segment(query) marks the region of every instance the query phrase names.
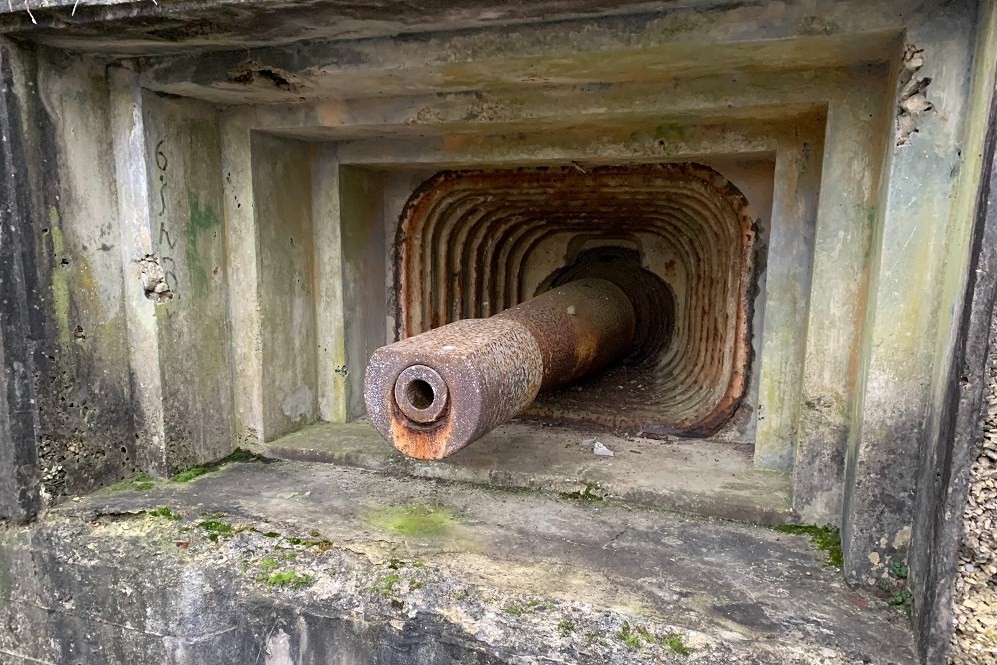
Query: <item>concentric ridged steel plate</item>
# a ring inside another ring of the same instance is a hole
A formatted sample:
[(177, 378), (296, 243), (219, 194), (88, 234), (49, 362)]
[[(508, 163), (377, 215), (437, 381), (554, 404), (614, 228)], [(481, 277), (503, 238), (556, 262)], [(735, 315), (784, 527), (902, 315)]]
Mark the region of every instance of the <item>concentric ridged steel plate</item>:
[(402, 213), (396, 243), (399, 340), (459, 319), (487, 317), (534, 296), (543, 283), (588, 249), (610, 246), (636, 250), (644, 268), (664, 280), (674, 294), (675, 310), (666, 348), (640, 366), (618, 368), (537, 401), (531, 409), (533, 415), (587, 421), (625, 430), (650, 428), (698, 437), (713, 433), (731, 416), (745, 393), (750, 359), (750, 287), (753, 276), (754, 223), (744, 196), (718, 172), (703, 165), (686, 163), (582, 168), (575, 166), (486, 171), (443, 171), (428, 180), (413, 194)]

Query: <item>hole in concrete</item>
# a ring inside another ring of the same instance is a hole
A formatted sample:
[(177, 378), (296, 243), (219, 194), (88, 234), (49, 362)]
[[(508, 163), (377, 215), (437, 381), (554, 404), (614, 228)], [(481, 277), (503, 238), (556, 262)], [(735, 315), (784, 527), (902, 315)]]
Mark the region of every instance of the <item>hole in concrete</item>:
[(174, 296), (167, 280), (166, 272), (160, 264), (158, 258), (153, 255), (147, 255), (138, 262), (140, 269), (140, 277), (146, 298), (157, 304), (163, 304), (170, 301)]

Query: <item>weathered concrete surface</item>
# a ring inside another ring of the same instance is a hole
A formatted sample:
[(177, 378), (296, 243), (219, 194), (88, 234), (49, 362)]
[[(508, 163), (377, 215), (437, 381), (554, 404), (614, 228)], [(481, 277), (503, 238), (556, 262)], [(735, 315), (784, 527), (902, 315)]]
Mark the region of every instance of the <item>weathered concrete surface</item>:
[(17, 65), (12, 60), (12, 54), (5, 43), (0, 42), (0, 516), (18, 521), (33, 518), (39, 507), (40, 499), (37, 464), (36, 413), (33, 408), (34, 388), (32, 379), (33, 355), (31, 330), (39, 324), (39, 315), (28, 306), (29, 296), (34, 290), (33, 272), (31, 268), (34, 237), (30, 230), (32, 201), (27, 175), (16, 166), (28, 160), (30, 146), (26, 144), (22, 126), (23, 119), (15, 91), (14, 70)]
[[(196, 0), (192, 2), (148, 2), (141, 0), (25, 0), (0, 5), (0, 32), (28, 31), (34, 38), (59, 48), (136, 55), (140, 54), (185, 52), (191, 49), (217, 50), (228, 47), (257, 47), (311, 38), (358, 39), (466, 27), (498, 25), (563, 16), (582, 16), (619, 11), (622, 5), (616, 0), (548, 0), (541, 5), (527, 0), (506, 1), (498, 5), (480, 0), (425, 0), (415, 4), (402, 0), (379, 0), (373, 3), (345, 0)], [(105, 27), (109, 21), (116, 25), (111, 39)], [(630, 2), (636, 8), (646, 3)]]
[[(319, 424), (263, 445), (269, 455), (291, 460), (328, 462), (378, 471), (385, 474), (467, 482), (473, 484), (514, 489), (536, 489), (559, 493), (592, 493), (658, 508), (746, 521), (777, 524), (793, 520), (790, 477), (782, 474), (753, 469), (751, 446), (686, 439), (655, 440), (638, 437), (620, 437), (607, 432), (515, 421), (500, 427), (453, 456), (433, 463), (406, 458), (384, 441), (369, 422), (355, 422), (343, 425)], [(613, 450), (614, 457), (598, 457), (593, 454), (593, 439)]]
[(33, 513), (41, 501), (89, 490), (135, 472), (137, 465), (125, 322), (121, 305), (121, 267), (110, 161), (94, 161), (94, 155), (111, 155), (108, 126), (108, 90), (103, 70), (74, 58), (59, 58), (57, 66), (49, 52), (34, 53), (3, 40), (2, 125), (4, 129), (3, 201), (5, 213), (3, 238), (4, 270), (21, 270), (23, 277), (4, 282), (4, 324), (16, 327), (4, 331), (5, 360), (18, 370), (5, 378), (13, 399), (4, 405), (14, 417), (10, 441), (15, 454), (3, 473), (13, 473), (18, 499), (0, 506), (0, 514), (20, 519)]
[[(32, 120), (25, 131), (41, 146), (31, 169), (37, 169), (32, 185), (38, 192), (31, 224), (36, 248), (33, 265), (40, 283), (35, 301), (44, 313), (45, 329), (37, 338), (35, 375), (40, 426), (39, 463), (44, 492), (54, 499), (91, 490), (140, 469), (142, 450), (134, 435), (136, 411), (133, 405), (127, 319), (123, 302), (124, 282), (111, 135), (109, 85), (103, 68), (92, 62), (40, 50), (35, 71), (25, 73), (21, 86), (25, 115)], [(33, 53), (22, 49), (18, 55), (26, 62), (36, 61)], [(40, 97), (35, 105), (33, 91)]]
[(134, 403), (139, 414), (136, 424), (143, 452), (142, 468), (156, 474), (168, 474), (227, 455), (233, 448), (233, 431), (228, 294), (221, 213), (222, 181), (218, 127), (213, 111), (201, 105), (144, 95), (130, 68), (112, 68), (112, 130), (117, 178), (116, 187), (123, 273)]
[(311, 148), (308, 144), (257, 134), (252, 137), (254, 206), (259, 237), (259, 270), (262, 286), (259, 302), (261, 322), (261, 381), (265, 387), (262, 405), (261, 438), (269, 440), (314, 422), (317, 416), (316, 344), (314, 242), (312, 232), (312, 167)]
[[(276, 462), (234, 465), (186, 484), (163, 483), (148, 491), (111, 491), (66, 504), (32, 527), (7, 528), (0, 538), (0, 614), (7, 629), (0, 638), (0, 649), (16, 663), (235, 662), (256, 663), (653, 663), (913, 663), (912, 640), (901, 612), (864, 593), (849, 591), (804, 538), (744, 524), (699, 520), (604, 502), (567, 500), (400, 478), (320, 464)], [(184, 518), (177, 521), (142, 513), (163, 507)], [(650, 644), (638, 635), (644, 630), (676, 639)]]
[(962, 34), (973, 34), (978, 12), (974, 5), (952, 6), (950, 11), (940, 11), (906, 33), (908, 43), (924, 49), (923, 66), (914, 70), (912, 80), (930, 79), (930, 94), (935, 112), (906, 143), (898, 136), (887, 144), (876, 210), (870, 212), (875, 228), (870, 246), (869, 281), (862, 339), (855, 356), (855, 374), (859, 379), (845, 468), (846, 485), (842, 521), (847, 577), (868, 583), (888, 577), (890, 561), (906, 561), (910, 547), (920, 439), (924, 432), (926, 412), (933, 403), (931, 386), (936, 360), (934, 340), (947, 332), (938, 313), (952, 306), (942, 298), (946, 261), (945, 236), (950, 224), (965, 223), (965, 219), (952, 217), (956, 186), (953, 177), (963, 161), (961, 148), (972, 109), (968, 103), (970, 74), (973, 53)]
[[(963, 515), (972, 460), (982, 454), (979, 444), (983, 436), (983, 414), (994, 407), (983, 400), (993, 389), (991, 378), (994, 370), (994, 306), (997, 295), (997, 160), (997, 100), (993, 94), (997, 84), (997, 64), (993, 56), (997, 35), (997, 4), (990, 2), (981, 7), (977, 52), (972, 81), (972, 104), (977, 107), (971, 117), (965, 149), (971, 156), (959, 177), (956, 211), (973, 222), (953, 226), (947, 241), (952, 263), (944, 278), (946, 290), (962, 292), (951, 311), (942, 313), (955, 321), (954, 334), (942, 327), (936, 347), (939, 357), (951, 354), (951, 361), (939, 364), (934, 386), (939, 406), (931, 412), (921, 444), (910, 562), (911, 587), (914, 593), (914, 616), (919, 652), (926, 663), (942, 662), (948, 652), (955, 623), (954, 600), (960, 540), (972, 538), (981, 543), (977, 535), (964, 533)], [(988, 517), (985, 507), (976, 506), (980, 526)], [(975, 656), (986, 660), (987, 655), (967, 652), (960, 656), (970, 663)], [(977, 577), (988, 574), (977, 560)], [(972, 640), (969, 631), (960, 641), (965, 644)], [(969, 252), (961, 250), (968, 241)]]

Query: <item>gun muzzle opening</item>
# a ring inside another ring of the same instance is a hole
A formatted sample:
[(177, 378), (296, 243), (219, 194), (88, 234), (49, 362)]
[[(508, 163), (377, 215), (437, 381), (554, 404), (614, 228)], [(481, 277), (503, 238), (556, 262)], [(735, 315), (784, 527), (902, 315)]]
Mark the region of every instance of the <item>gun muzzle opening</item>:
[(406, 418), (419, 425), (429, 425), (438, 421), (445, 414), (449, 400), (449, 394), (446, 382), (437, 371), (425, 365), (417, 364), (405, 368), (396, 379), (393, 392), (396, 406)]

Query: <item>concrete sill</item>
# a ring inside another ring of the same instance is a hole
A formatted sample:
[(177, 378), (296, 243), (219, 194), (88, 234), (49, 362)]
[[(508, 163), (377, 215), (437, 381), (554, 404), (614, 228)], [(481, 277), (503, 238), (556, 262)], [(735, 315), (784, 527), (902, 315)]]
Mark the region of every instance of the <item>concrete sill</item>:
[[(606, 433), (514, 421), (501, 427), (451, 457), (441, 461), (427, 462), (406, 458), (384, 441), (367, 421), (344, 424), (320, 423), (264, 445), (267, 455), (288, 460), (323, 462), (415, 477), (457, 481), (504, 488), (536, 489), (558, 493), (591, 493), (666, 510), (766, 524), (793, 522), (791, 476), (753, 469), (751, 445), (684, 439), (664, 441), (640, 438), (626, 439)], [(594, 438), (614, 451), (614, 457), (599, 457), (580, 442)]]
[(696, 518), (620, 504), (401, 477), (327, 464), (277, 461), (232, 464), (186, 483), (157, 481), (152, 489), (106, 491), (61, 505), (37, 524), (0, 530), (0, 659), (4, 662), (105, 665), (131, 663), (303, 665), (334, 662), (350, 665), (581, 663), (594, 665), (776, 663), (784, 664), (913, 663), (912, 638), (902, 611), (865, 592), (849, 589), (803, 535), (790, 535), (759, 526)]

